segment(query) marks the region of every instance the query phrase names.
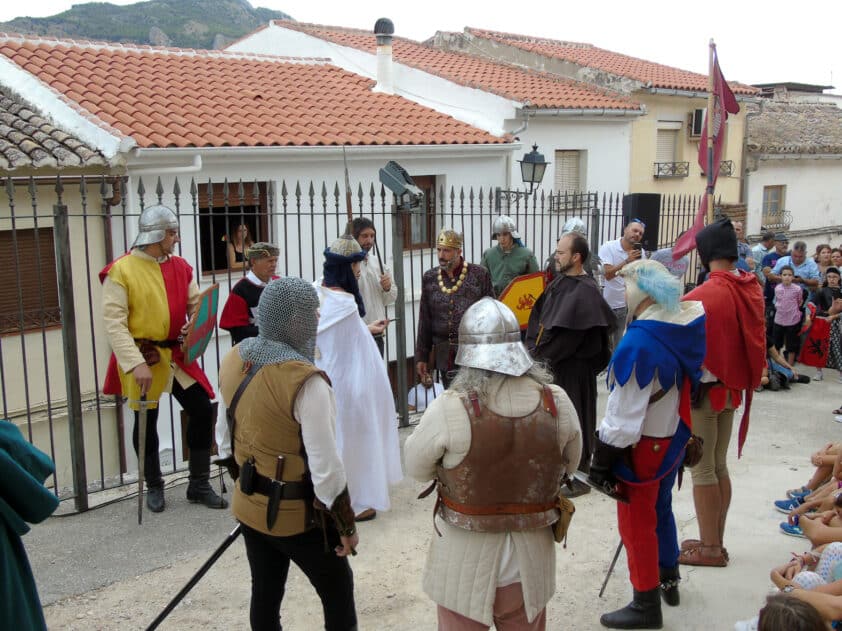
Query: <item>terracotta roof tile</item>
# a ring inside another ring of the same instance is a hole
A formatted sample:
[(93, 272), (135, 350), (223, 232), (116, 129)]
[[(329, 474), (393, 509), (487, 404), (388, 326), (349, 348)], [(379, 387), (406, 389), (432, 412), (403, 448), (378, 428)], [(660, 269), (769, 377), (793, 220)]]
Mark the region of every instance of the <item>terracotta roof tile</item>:
[(392, 143), (412, 144), (483, 144), (508, 142), (508, 138), (498, 137), (400, 97), (371, 92), (374, 82), (329, 64), (323, 59), (287, 58), (215, 51), (200, 51), (131, 46), (94, 42), (82, 42), (0, 34), (0, 54), (33, 74), (86, 114), (92, 115), (113, 132), (131, 136), (141, 147), (194, 146), (289, 146)]
[[(464, 31), (476, 37), (487, 39), (549, 57), (571, 62), (586, 67), (597, 69), (639, 81), (657, 88), (708, 92), (708, 76), (617, 53), (585, 43), (569, 42), (473, 28), (468, 27)], [(733, 82), (728, 82), (735, 94), (758, 95), (760, 91), (750, 86)]]
[[(395, 37), (393, 41), (393, 58), (397, 63), (416, 68), (459, 84), (496, 94), (500, 96), (525, 103), (534, 108), (564, 109), (592, 109), (639, 110), (641, 106), (637, 102), (619, 94), (545, 72), (534, 71), (461, 53), (444, 51), (408, 39)], [(275, 20), (274, 25), (304, 33), (345, 46), (376, 54), (376, 43), (373, 33), (368, 31), (294, 22), (286, 20)]]
[(5, 88), (0, 88), (0, 170), (8, 171), (23, 168), (108, 166), (108, 162), (102, 154), (56, 127), (32, 106)]

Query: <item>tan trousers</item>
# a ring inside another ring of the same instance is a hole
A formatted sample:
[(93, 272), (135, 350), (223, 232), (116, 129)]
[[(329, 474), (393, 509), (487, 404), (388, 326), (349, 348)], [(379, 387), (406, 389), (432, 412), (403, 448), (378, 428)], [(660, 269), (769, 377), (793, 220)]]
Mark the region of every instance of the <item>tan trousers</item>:
[[(546, 609), (541, 610), (532, 622), (528, 622), (525, 610), (521, 583), (515, 583), (497, 589), (493, 609), (493, 617), (496, 631), (544, 631), (546, 624)], [(490, 627), (482, 623), (464, 616), (438, 605), (438, 631), (487, 631)]]

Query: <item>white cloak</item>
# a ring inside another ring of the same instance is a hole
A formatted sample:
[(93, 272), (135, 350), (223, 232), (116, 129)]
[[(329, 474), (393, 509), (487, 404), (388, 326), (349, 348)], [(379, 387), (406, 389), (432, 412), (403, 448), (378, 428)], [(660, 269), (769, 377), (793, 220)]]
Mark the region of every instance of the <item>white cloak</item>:
[(357, 304), (351, 294), (317, 286), (321, 304), (317, 338), (316, 365), (327, 374), (331, 381), (336, 401), (336, 443), (344, 465), (353, 508), (356, 514), (370, 508), (379, 511), (390, 509), (389, 486), (402, 480), (396, 411), (385, 366), (374, 339), (358, 312)]

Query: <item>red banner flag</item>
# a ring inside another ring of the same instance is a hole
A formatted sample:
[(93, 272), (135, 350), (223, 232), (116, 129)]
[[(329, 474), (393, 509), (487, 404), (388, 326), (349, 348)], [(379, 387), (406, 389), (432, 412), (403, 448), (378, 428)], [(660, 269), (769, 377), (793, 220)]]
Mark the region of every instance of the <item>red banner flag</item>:
[[(703, 196), (692, 227), (683, 234), (673, 247), (673, 259), (677, 260), (696, 246), (696, 234), (703, 228), (708, 208), (708, 193), (712, 194), (717, 180), (726, 134), (726, 122), (729, 114), (736, 114), (741, 110), (719, 67), (718, 58), (714, 49), (712, 78), (713, 88), (713, 106), (708, 108), (704, 121), (702, 139), (699, 146), (698, 161), (703, 172), (707, 173), (707, 188)], [(708, 165), (709, 148), (707, 139), (709, 122), (712, 112), (712, 167)]]
[[(740, 109), (735, 97), (722, 74), (716, 53), (714, 51), (713, 77), (713, 168), (708, 181), (715, 183), (718, 175), (721, 158), (725, 140), (728, 114), (737, 114)], [(708, 148), (706, 140), (708, 135), (708, 126), (711, 112), (707, 111), (705, 117), (702, 136), (705, 141), (700, 143), (698, 159), (702, 171), (708, 173)]]

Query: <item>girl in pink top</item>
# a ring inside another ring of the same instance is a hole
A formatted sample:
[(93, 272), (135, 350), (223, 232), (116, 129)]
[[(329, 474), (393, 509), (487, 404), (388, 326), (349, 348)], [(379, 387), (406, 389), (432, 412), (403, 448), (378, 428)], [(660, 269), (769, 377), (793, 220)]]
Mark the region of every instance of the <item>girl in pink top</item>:
[(782, 347), (786, 347), (788, 361), (791, 365), (797, 356), (800, 345), (799, 333), (802, 314), (801, 308), (803, 303), (803, 289), (798, 285), (793, 283), (794, 271), (791, 266), (782, 266), (781, 271), (781, 283), (775, 287), (775, 305), (776, 309), (774, 318), (773, 337), (775, 347), (780, 351)]

